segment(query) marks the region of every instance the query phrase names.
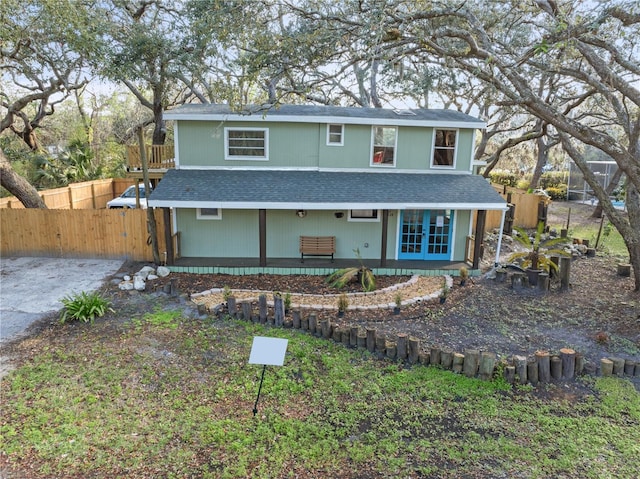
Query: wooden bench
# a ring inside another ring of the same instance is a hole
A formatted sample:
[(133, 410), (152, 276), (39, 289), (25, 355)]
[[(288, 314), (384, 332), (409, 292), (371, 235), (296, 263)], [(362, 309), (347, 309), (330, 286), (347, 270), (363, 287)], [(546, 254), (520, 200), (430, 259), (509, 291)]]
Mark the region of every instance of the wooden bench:
[(331, 256), (331, 261), (333, 262), (335, 250), (335, 236), (300, 236), (300, 244), (299, 249), (301, 256), (301, 262), (304, 262), (304, 256)]

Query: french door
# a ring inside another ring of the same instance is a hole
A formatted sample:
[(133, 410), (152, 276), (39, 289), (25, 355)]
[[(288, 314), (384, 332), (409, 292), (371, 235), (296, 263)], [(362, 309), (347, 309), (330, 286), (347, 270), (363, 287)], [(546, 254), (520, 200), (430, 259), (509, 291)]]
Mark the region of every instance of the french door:
[(399, 248), (398, 259), (433, 260), (449, 260), (451, 256), (451, 242), (453, 219), (453, 212), (449, 210), (401, 210)]

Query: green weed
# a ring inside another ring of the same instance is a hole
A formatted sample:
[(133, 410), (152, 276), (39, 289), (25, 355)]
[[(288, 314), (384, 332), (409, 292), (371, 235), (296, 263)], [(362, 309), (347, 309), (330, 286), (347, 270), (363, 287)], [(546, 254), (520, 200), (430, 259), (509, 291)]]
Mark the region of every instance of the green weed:
[(61, 313), (60, 322), (64, 323), (69, 320), (75, 320), (83, 322), (93, 322), (96, 317), (102, 317), (109, 311), (114, 311), (109, 306), (109, 301), (97, 292), (88, 293), (86, 292), (79, 293), (67, 296), (60, 300), (64, 307)]

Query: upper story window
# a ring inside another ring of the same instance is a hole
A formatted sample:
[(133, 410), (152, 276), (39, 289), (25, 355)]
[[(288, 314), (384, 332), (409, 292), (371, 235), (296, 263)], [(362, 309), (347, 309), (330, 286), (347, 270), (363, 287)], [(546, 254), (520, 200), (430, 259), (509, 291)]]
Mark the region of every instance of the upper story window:
[(373, 126), (373, 150), (371, 163), (375, 166), (395, 166), (395, 156), (397, 133), (396, 127), (383, 127)]
[(435, 139), (432, 166), (439, 167), (454, 167), (457, 136), (457, 131), (455, 130), (435, 129)]
[(268, 129), (260, 128), (225, 128), (225, 159), (230, 160), (240, 159), (259, 160), (268, 160)]
[(344, 142), (344, 125), (340, 124), (327, 124), (327, 145), (332, 146), (343, 146)]

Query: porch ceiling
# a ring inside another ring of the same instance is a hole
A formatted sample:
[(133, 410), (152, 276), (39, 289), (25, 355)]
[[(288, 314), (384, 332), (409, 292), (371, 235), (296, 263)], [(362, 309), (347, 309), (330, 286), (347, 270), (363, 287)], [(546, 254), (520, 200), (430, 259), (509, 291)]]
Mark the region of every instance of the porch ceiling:
[(280, 209), (414, 209), (506, 210), (506, 202), (485, 179), (477, 175), (459, 174), (386, 173), (273, 170), (189, 170), (169, 170), (153, 192), (149, 200), (149, 205), (155, 207), (195, 208)]

